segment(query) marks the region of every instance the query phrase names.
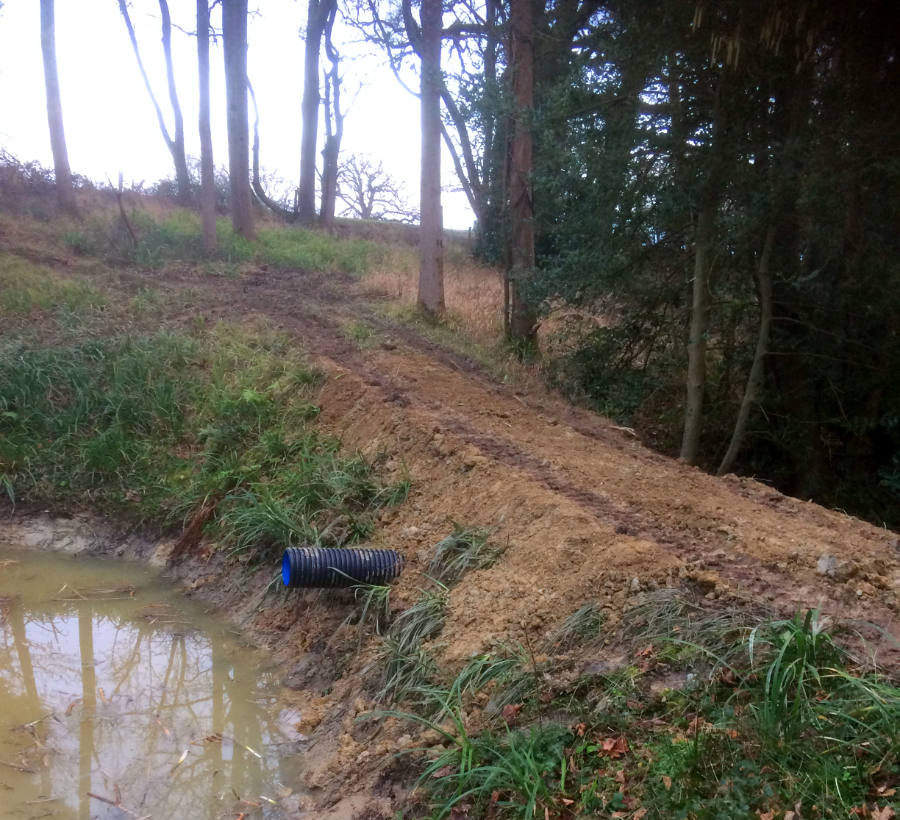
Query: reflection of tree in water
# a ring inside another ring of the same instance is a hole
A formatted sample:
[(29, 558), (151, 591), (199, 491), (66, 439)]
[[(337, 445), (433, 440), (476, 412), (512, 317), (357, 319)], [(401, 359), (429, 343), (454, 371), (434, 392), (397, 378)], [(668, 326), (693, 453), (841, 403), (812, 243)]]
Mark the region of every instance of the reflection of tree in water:
[[(276, 715), (259, 706), (261, 691), (246, 652), (216, 628), (205, 632), (180, 626), (164, 629), (137, 616), (140, 602), (81, 601), (61, 602), (50, 611), (9, 607), (0, 621), (0, 734), (9, 726), (53, 712), (54, 717), (41, 723), (42, 742), (51, 753), (35, 775), (22, 774), (32, 786), (23, 801), (36, 795), (60, 797), (64, 803), (53, 803), (54, 817), (119, 817), (119, 810), (87, 796), (90, 791), (138, 813), (164, 817), (180, 816), (188, 806), (193, 815), (215, 817), (236, 803), (235, 795), (258, 803), (260, 793), (275, 798), (280, 777), (279, 744), (285, 740), (277, 728)], [(278, 817), (280, 812), (264, 803), (264, 816)]]

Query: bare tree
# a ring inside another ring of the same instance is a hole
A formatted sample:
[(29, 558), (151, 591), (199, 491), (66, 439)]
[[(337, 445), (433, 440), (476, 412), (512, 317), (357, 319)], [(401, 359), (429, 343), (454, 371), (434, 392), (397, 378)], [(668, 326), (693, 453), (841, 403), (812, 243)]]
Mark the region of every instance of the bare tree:
[(60, 207), (74, 213), (76, 206), (72, 177), (69, 164), (64, 129), (56, 59), (55, 38), (54, 0), (41, 0), (40, 7), (41, 31), (41, 41), (46, 91), (46, 103), (51, 145), (53, 155), (57, 196)]
[(310, 225), (315, 221), (316, 210), (315, 203), (316, 153), (318, 126), (318, 114), (320, 101), (319, 80), (319, 63), (322, 38), (329, 20), (336, 10), (336, 0), (308, 0), (307, 24), (305, 33), (304, 86), (302, 105), (301, 163), (300, 172), (298, 214), (301, 224)]
[(255, 237), (249, 173), (249, 140), (247, 70), (247, 20), (248, 0), (222, 0), (224, 61), (225, 67), (229, 161), (229, 173), (232, 202), (232, 222), (235, 232), (249, 240)]
[(337, 178), (337, 195), (345, 205), (344, 214), (363, 219), (394, 219), (406, 222), (415, 222), (419, 215), (407, 203), (401, 185), (385, 171), (381, 161), (376, 162), (364, 156), (352, 155), (340, 165)]
[(191, 200), (191, 184), (186, 159), (183, 117), (176, 87), (171, 47), (171, 20), (167, 0), (158, 0), (162, 23), (162, 43), (166, 68), (168, 93), (174, 121), (173, 133), (170, 133), (160, 106), (154, 92), (141, 57), (133, 25), (128, 10), (126, 0), (119, 0), (119, 8), (127, 29), (132, 46), (144, 84), (154, 107), (162, 136), (172, 156), (175, 169), (178, 200), (184, 204), (189, 204)]
[(207, 253), (215, 252), (217, 244), (215, 206), (216, 202), (215, 175), (210, 118), (210, 71), (209, 40), (210, 20), (208, 0), (197, 0), (197, 37), (199, 80), (199, 120), (201, 184), (200, 201), (203, 225), (204, 247)]

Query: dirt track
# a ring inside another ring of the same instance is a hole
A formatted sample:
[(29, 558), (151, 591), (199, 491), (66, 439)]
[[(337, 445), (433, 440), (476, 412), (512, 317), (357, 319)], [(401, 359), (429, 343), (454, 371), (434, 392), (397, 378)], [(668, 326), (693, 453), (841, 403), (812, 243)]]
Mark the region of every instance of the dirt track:
[[(614, 424), (544, 393), (523, 393), (494, 383), (470, 361), (436, 346), (407, 328), (388, 325), (359, 294), (356, 282), (336, 277), (262, 271), (243, 280), (208, 282), (183, 273), (165, 277), (173, 287), (186, 282), (203, 294), (199, 314), (210, 320), (259, 313), (290, 333), (332, 375), (320, 395), (323, 422), (351, 446), (386, 455), (389, 468), (408, 469), (414, 486), (411, 502), (385, 516), (380, 537), (405, 550), (413, 568), (426, 562), (428, 550), (455, 522), (491, 527), (508, 550), (494, 567), (474, 573), (453, 591), (441, 648), (445, 660), (460, 659), (525, 630), (545, 631), (590, 598), (598, 598), (614, 615), (631, 595), (657, 586), (687, 584), (709, 597), (728, 597), (766, 604), (786, 616), (811, 605), (845, 618), (871, 622), (898, 640), (900, 549), (897, 535), (842, 514), (784, 496), (761, 483), (732, 476), (719, 479), (651, 452)], [(379, 329), (379, 343), (362, 351), (340, 328), (362, 317)], [(881, 641), (880, 662), (896, 663), (898, 656), (890, 641)], [(411, 596), (422, 575), (411, 571), (400, 590)]]

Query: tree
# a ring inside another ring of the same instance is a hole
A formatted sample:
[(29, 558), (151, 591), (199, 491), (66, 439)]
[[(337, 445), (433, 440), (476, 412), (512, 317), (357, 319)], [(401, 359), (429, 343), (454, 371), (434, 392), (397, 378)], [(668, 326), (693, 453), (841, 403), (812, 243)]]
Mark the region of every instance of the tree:
[(54, 0), (41, 0), (40, 7), (41, 31), (41, 42), (45, 80), (47, 112), (51, 146), (54, 162), (55, 179), (58, 203), (63, 210), (74, 212), (76, 208), (74, 189), (69, 163), (64, 128), (56, 59), (55, 40)]
[(158, 0), (161, 18), (163, 52), (166, 66), (167, 86), (174, 123), (173, 131), (170, 135), (161, 107), (158, 102), (143, 64), (133, 25), (128, 10), (126, 0), (119, 0), (119, 9), (125, 23), (135, 56), (144, 84), (155, 110), (160, 130), (166, 145), (173, 159), (175, 170), (178, 200), (183, 204), (189, 204), (191, 200), (191, 182), (186, 159), (183, 117), (176, 86), (171, 47), (171, 20), (167, 0)]
[(381, 161), (375, 162), (366, 157), (353, 155), (341, 163), (338, 174), (338, 196), (346, 206), (344, 213), (360, 219), (392, 219), (408, 222), (416, 222), (419, 216), (407, 203), (402, 190), (402, 185), (386, 172)]
[(506, 277), (506, 302), (508, 309), (505, 324), (511, 337), (529, 344), (533, 342), (536, 328), (535, 311), (525, 292), (535, 267), (535, 235), (532, 181), (532, 112), (534, 100), (534, 24), (530, 0), (511, 0), (511, 21), (512, 25), (510, 55), (515, 111), (509, 176), (511, 233), (510, 268)]
[(418, 290), (418, 304), (425, 312), (436, 316), (442, 314), (445, 308), (443, 278), (443, 237), (441, 195), (441, 93), (442, 85), (441, 62), (442, 14), (441, 0), (421, 0), (420, 13), (420, 27), (415, 24), (409, 0), (403, 0), (403, 15), (408, 36), (421, 61), (420, 78), (421, 142), (420, 199), (420, 266)]
[(302, 225), (314, 224), (316, 213), (315, 201), (316, 155), (320, 98), (319, 83), (319, 65), (322, 38), (329, 20), (333, 20), (336, 9), (336, 0), (308, 0), (308, 10), (305, 37), (304, 70), (304, 87), (302, 103), (302, 123), (298, 217)]
[(330, 65), (324, 76), (325, 94), (325, 116), (326, 138), (323, 150), (322, 185), (322, 195), (320, 213), (320, 223), (323, 227), (330, 228), (334, 222), (338, 185), (340, 148), (343, 137), (344, 114), (341, 108), (341, 91), (342, 79), (339, 72), (340, 62), (340, 55), (334, 45), (332, 36), (336, 13), (336, 6), (328, 19), (325, 30), (325, 46)]
[(210, 20), (208, 0), (197, 0), (197, 34), (199, 89), (199, 120), (201, 184), (200, 201), (203, 225), (204, 247), (208, 254), (215, 252), (217, 244), (216, 233), (216, 215), (215, 210), (216, 200), (215, 175), (210, 118), (210, 82), (209, 43)]
[(249, 137), (247, 71), (247, 0), (222, 0), (224, 61), (225, 69), (229, 163), (229, 175), (232, 204), (232, 223), (235, 232), (249, 240), (255, 237), (249, 173)]

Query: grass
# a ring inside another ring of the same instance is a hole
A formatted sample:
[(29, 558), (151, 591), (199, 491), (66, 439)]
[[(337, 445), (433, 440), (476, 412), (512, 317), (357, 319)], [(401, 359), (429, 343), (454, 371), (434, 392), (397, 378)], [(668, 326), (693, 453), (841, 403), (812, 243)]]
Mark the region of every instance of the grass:
[(389, 623), (391, 615), (390, 600), (390, 586), (364, 583), (351, 586), (356, 601), (360, 604), (357, 619), (358, 631), (361, 639), (364, 631), (370, 627), (376, 635), (381, 635), (385, 626)]
[(599, 604), (595, 601), (588, 601), (563, 621), (557, 629), (552, 632), (546, 643), (546, 649), (551, 650), (565, 650), (580, 644), (591, 643), (596, 643), (602, 639), (605, 617)]
[[(698, 820), (768, 817), (819, 818), (857, 816), (890, 817), (897, 808), (900, 688), (877, 673), (856, 668), (815, 611), (800, 612), (793, 620), (759, 619), (756, 614), (706, 609), (672, 593), (657, 596), (626, 615), (624, 628), (598, 638), (596, 608), (589, 602), (565, 622), (557, 649), (604, 644), (635, 658), (608, 674), (581, 679), (561, 693), (547, 681), (561, 661), (548, 658), (537, 669), (524, 653), (474, 657), (452, 681), (438, 686), (436, 673), (411, 699), (416, 712), (391, 712), (439, 733), (441, 745), (422, 752), (418, 793), (422, 805), (408, 817), (512, 818), (605, 816), (690, 818)], [(654, 688), (654, 682), (679, 667), (693, 669), (693, 681), (670, 689)], [(491, 720), (484, 705), (499, 702), (515, 704)], [(530, 676), (531, 688), (507, 696)]]
[(106, 297), (99, 291), (82, 282), (55, 275), (43, 267), (8, 253), (0, 253), (0, 317), (28, 317), (37, 312), (48, 312), (57, 314), (76, 313), (102, 309), (107, 303)]
[(492, 564), (503, 550), (489, 543), (489, 531), (478, 528), (469, 528), (456, 524), (451, 534), (436, 543), (427, 571), (429, 576), (446, 585), (454, 585), (470, 570), (486, 568)]
[(364, 239), (336, 237), (327, 233), (290, 226), (261, 226), (255, 242), (250, 242), (234, 234), (228, 221), (220, 218), (217, 224), (217, 252), (211, 257), (204, 252), (200, 216), (194, 211), (173, 207), (157, 213), (146, 209), (133, 207), (127, 215), (137, 241), (131, 237), (117, 210), (94, 210), (88, 219), (70, 225), (63, 231), (62, 238), (67, 249), (79, 255), (96, 257), (115, 264), (125, 263), (155, 269), (177, 262), (199, 265), (212, 275), (235, 275), (241, 265), (267, 266), (277, 269), (297, 269), (316, 272), (331, 272), (358, 276), (382, 266), (391, 258), (391, 252), (384, 243)]
[(436, 669), (432, 656), (421, 644), (438, 635), (443, 628), (448, 591), (444, 585), (437, 583), (435, 589), (422, 590), (417, 601), (394, 619), (378, 653), (378, 661), (382, 669), (380, 687), (375, 699), (384, 703), (398, 703), (414, 697), (421, 699), (435, 673)]
[(47, 348), (7, 340), (0, 349), (0, 471), (7, 494), (20, 502), (76, 509), (86, 505), (162, 526), (176, 526), (203, 507), (213, 510), (206, 527), (214, 529), (233, 553), (271, 554), (297, 543), (342, 546), (369, 536), (374, 526), (374, 511), (404, 498), (409, 484), (397, 488), (381, 484), (371, 463), (358, 454), (343, 453), (339, 441), (314, 429), (318, 409), (310, 400), (323, 375), (307, 365), (291, 339), (261, 326), (226, 324), (202, 333), (167, 332), (127, 334)]

